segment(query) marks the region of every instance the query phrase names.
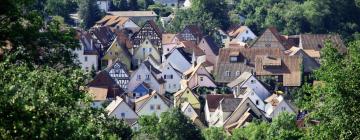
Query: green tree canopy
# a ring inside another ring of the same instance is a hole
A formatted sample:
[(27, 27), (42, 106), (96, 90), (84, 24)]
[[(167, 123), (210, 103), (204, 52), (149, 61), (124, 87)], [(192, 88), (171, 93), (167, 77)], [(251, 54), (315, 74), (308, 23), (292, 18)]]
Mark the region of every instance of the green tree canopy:
[(192, 123), (179, 109), (175, 108), (161, 114), (160, 118), (159, 119), (156, 115), (148, 116), (141, 116), (139, 120), (140, 130), (141, 134), (151, 139), (171, 140), (178, 140), (199, 139), (203, 139), (201, 133), (201, 131), (195, 126)]
[(96, 2), (96, 0), (79, 0), (79, 15), (82, 20), (83, 20), (83, 24), (85, 28), (89, 28), (93, 26), (95, 23), (97, 21), (101, 19), (103, 14), (100, 10)]

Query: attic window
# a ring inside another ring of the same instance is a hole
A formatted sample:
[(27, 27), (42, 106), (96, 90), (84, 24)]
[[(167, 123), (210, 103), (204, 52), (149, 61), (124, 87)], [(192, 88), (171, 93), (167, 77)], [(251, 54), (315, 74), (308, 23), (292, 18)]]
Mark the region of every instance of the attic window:
[(320, 50), (322, 47), (319, 43), (317, 46)]
[(271, 44), (267, 43), (266, 45), (265, 43), (265, 47), (269, 47), (267, 48), (271, 47)]
[(157, 99), (157, 95), (155, 95), (154, 98)]
[(248, 30), (246, 30), (246, 34), (248, 34)]
[(259, 105), (259, 100), (256, 100), (256, 105)]
[(226, 76), (230, 77), (231, 73), (230, 71), (227, 71), (225, 72)]
[(240, 75), (240, 71), (236, 71), (236, 76), (239, 76)]

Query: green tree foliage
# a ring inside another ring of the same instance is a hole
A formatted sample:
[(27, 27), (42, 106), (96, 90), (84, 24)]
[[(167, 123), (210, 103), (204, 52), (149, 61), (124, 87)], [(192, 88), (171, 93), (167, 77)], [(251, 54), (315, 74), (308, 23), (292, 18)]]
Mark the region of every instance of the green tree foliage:
[(261, 32), (266, 28), (270, 26), (274, 26), (276, 27), (285, 34), (312, 33), (322, 33), (337, 32), (347, 39), (351, 39), (355, 38), (352, 36), (355, 32), (360, 30), (360, 8), (356, 6), (356, 0), (284, 0), (260, 0), (256, 1), (250, 0), (242, 0), (236, 7), (236, 11), (240, 14), (245, 16), (246, 18), (245, 24), (257, 33)]
[(65, 20), (65, 21), (69, 23), (71, 20), (69, 14), (74, 13), (75, 13), (78, 7), (77, 6), (77, 2), (73, 0), (47, 0), (45, 10), (52, 15), (57, 15), (62, 16)]
[(21, 62), (25, 62), (31, 66), (44, 65), (52, 67), (61, 67), (74, 66), (73, 59), (74, 56), (71, 54), (70, 50), (78, 47), (78, 41), (74, 37), (76, 32), (72, 29), (61, 26), (59, 22), (55, 20), (48, 22), (43, 21), (44, 18), (38, 10), (33, 7), (35, 1), (27, 0), (7, 0), (1, 1), (0, 24), (0, 46), (10, 45), (11, 49), (6, 51), (4, 55), (13, 54), (9, 59), (12, 63)]
[(221, 28), (226, 30), (230, 25), (230, 20), (228, 14), (228, 6), (225, 0), (195, 0), (197, 1), (193, 1), (191, 9), (192, 8), (195, 12), (208, 13), (212, 16), (212, 18), (217, 20), (218, 21)]
[(128, 1), (126, 0), (112, 0), (112, 3), (114, 7), (113, 11), (114, 10), (124, 11), (129, 10)]
[(139, 10), (138, 0), (129, 0), (129, 9), (133, 11), (135, 11)]
[(0, 139), (61, 139), (65, 138), (70, 139), (89, 139), (117, 137), (128, 139), (131, 137), (131, 129), (122, 122), (116, 119), (112, 119), (107, 117), (105, 112), (90, 108), (90, 104), (85, 93), (78, 88), (83, 85), (85, 78), (79, 70), (65, 69), (61, 71), (46, 67), (41, 67), (34, 70), (20, 63), (15, 65), (6, 60), (0, 64), (0, 87), (2, 87), (0, 90)]
[(329, 41), (321, 53), (322, 55), (321, 68), (315, 73), (315, 77), (322, 83), (316, 85), (312, 88), (305, 90), (310, 95), (303, 99), (307, 103), (304, 108), (311, 112), (309, 120), (314, 119), (320, 121), (320, 125), (310, 126), (308, 136), (313, 139), (355, 139), (359, 138), (360, 131), (359, 108), (360, 86), (360, 41), (355, 41), (348, 44), (348, 54), (346, 55), (338, 53), (337, 49), (335, 49)]
[(141, 0), (140, 2), (142, 6), (141, 5), (142, 9), (148, 9), (149, 6), (155, 4), (153, 0)]
[(161, 114), (159, 119), (155, 114), (151, 116), (141, 116), (139, 120), (139, 125), (141, 126), (140, 131), (140, 135), (144, 136), (150, 139), (171, 140), (169, 139), (176, 140), (201, 139), (203, 139), (201, 133), (201, 131), (191, 123), (191, 122), (179, 109), (175, 108)]
[(283, 113), (282, 113), (274, 119), (272, 123), (262, 122), (260, 122), (256, 121), (251, 123), (245, 127), (241, 128), (238, 128), (233, 131), (233, 135), (231, 136), (231, 140), (243, 140), (241, 139), (256, 140), (260, 139), (264, 140), (283, 139), (299, 139), (303, 137), (303, 133), (298, 129), (295, 122), (296, 118), (294, 114), (290, 114), (285, 112)]
[(79, 0), (79, 15), (82, 20), (83, 20), (83, 24), (85, 28), (89, 28), (93, 26), (94, 25), (96, 21), (100, 20), (102, 16), (103, 15), (98, 6), (96, 2), (96, 0)]
[(205, 139), (206, 140), (223, 140), (228, 138), (228, 137), (225, 132), (223, 128), (221, 127), (209, 127), (211, 128), (207, 128), (202, 131), (203, 136)]
[(170, 15), (172, 11), (172, 9), (170, 8), (157, 3), (158, 4), (149, 5), (147, 9), (153, 11), (158, 15), (161, 17), (166, 17)]

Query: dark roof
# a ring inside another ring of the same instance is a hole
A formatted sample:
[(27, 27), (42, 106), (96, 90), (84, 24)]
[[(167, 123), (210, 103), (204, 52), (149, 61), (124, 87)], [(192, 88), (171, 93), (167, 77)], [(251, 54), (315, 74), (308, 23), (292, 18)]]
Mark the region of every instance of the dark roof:
[(86, 85), (89, 87), (106, 88), (108, 89), (107, 97), (105, 98), (115, 98), (117, 96), (121, 96), (124, 92), (124, 90), (118, 85), (117, 85), (116, 81), (113, 80), (110, 76), (107, 71), (101, 71), (101, 72), (97, 74), (93, 80)]
[(152, 70), (150, 71), (156, 74), (160, 74), (162, 72), (155, 67), (147, 60), (143, 62), (146, 67), (150, 70)]
[(212, 112), (216, 110), (216, 109), (219, 105), (220, 101), (224, 98), (233, 98), (235, 97), (231, 94), (218, 94), (214, 95), (208, 94), (207, 96), (206, 94), (206, 99), (209, 110), (210, 111)]
[(84, 47), (84, 54), (87, 55), (96, 55), (100, 52), (97, 51), (100, 49), (100, 44), (98, 44), (96, 40), (93, 38), (92, 37), (90, 33), (85, 31), (79, 31), (79, 39), (81, 43)]
[(200, 27), (196, 25), (188, 25), (184, 28), (183, 32), (184, 31), (187, 29), (196, 37), (202, 38), (202, 34), (203, 35), (202, 31)]
[(231, 112), (235, 111), (235, 110), (240, 103), (241, 103), (242, 99), (243, 98), (225, 98), (220, 101), (221, 103), (222, 111), (225, 112)]
[(217, 55), (219, 54), (219, 49), (220, 49), (216, 43), (214, 42), (213, 38), (209, 37), (211, 36), (208, 36), (204, 37), (205, 42), (206, 41), (210, 48), (216, 56)]
[(151, 27), (153, 28), (160, 38), (162, 38), (162, 31), (159, 27), (159, 26), (156, 25), (155, 21), (151, 20), (148, 20), (147, 23), (150, 24)]
[(182, 42), (184, 46), (184, 51), (190, 54), (192, 54), (194, 51), (195, 55), (196, 56), (200, 56), (205, 55), (204, 51), (201, 50), (194, 42), (190, 41), (182, 41)]
[(103, 27), (94, 27), (90, 29), (90, 31), (97, 39), (98, 40), (99, 40), (102, 45), (106, 47), (110, 46), (113, 41), (115, 38), (115, 33), (111, 31), (110, 27), (106, 26), (101, 26)]
[(345, 53), (347, 50), (341, 38), (338, 34), (302, 34), (300, 35), (300, 39), (301, 47), (305, 50), (310, 50), (308, 49), (319, 51), (323, 48), (326, 40), (330, 40), (333, 44), (333, 47), (337, 48), (341, 53)]
[(190, 63), (191, 63), (192, 57), (191, 59), (192, 55), (193, 54), (186, 52), (188, 51), (185, 51), (184, 47), (180, 47), (173, 49), (171, 52), (165, 55), (165, 58), (167, 58), (174, 52), (172, 51), (178, 50), (180, 54), (182, 54), (186, 60)]

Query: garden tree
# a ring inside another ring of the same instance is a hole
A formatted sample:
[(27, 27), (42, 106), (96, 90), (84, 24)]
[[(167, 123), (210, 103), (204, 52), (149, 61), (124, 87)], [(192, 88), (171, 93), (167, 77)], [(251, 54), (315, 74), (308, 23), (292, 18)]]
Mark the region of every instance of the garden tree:
[(153, 0), (141, 0), (140, 2), (141, 4), (143, 9), (148, 9), (149, 6), (155, 4)]
[(225, 132), (223, 128), (221, 127), (211, 127), (207, 128), (203, 130), (202, 131), (203, 136), (205, 140), (224, 140), (228, 138), (228, 137)]
[(65, 21), (69, 23), (71, 21), (70, 16), (70, 15), (68, 14), (75, 13), (78, 7), (77, 8), (77, 4), (75, 0), (47, 0), (46, 3), (45, 10), (52, 15), (57, 15), (62, 16), (65, 20)]
[(313, 119), (320, 121), (320, 124), (309, 128), (309, 133), (308, 134), (311, 139), (355, 139), (359, 138), (360, 130), (360, 113), (360, 103), (358, 99), (360, 98), (360, 41), (355, 41), (348, 44), (348, 50), (347, 54), (340, 54), (329, 41), (322, 50), (321, 54), (321, 67), (315, 73), (316, 80), (321, 81), (321, 84), (315, 86), (307, 91), (310, 95), (310, 99), (308, 98), (306, 109), (310, 111), (309, 121)]
[(125, 11), (129, 9), (127, 0), (112, 0), (113, 6), (115, 7), (114, 10)]
[(360, 8), (356, 6), (357, 0), (349, 0), (345, 1), (341, 0), (261, 0), (257, 1), (249, 0), (242, 0), (236, 7), (236, 11), (240, 14), (246, 17), (245, 25), (247, 25), (258, 34), (266, 28), (270, 26), (275, 26), (283, 33), (288, 34), (309, 33), (323, 33), (336, 32), (341, 34), (347, 41), (356, 38), (352, 35), (357, 31), (360, 30)]
[(133, 11), (135, 11), (139, 10), (138, 1), (136, 0), (129, 0), (129, 9)]
[(172, 9), (168, 7), (162, 5), (158, 3), (152, 5), (148, 5), (150, 6), (146, 9), (153, 11), (158, 15), (161, 17), (166, 17), (170, 15), (172, 11)]
[(193, 10), (196, 12), (204, 13), (208, 13), (211, 15), (213, 19), (216, 19), (219, 23), (220, 27), (225, 30), (230, 26), (230, 20), (228, 15), (227, 4), (225, 0), (195, 0), (197, 1), (193, 1), (191, 8)]
[(103, 14), (100, 10), (96, 2), (96, 0), (79, 0), (79, 15), (82, 20), (83, 20), (83, 24), (85, 28), (89, 28), (93, 26), (95, 23), (97, 21), (101, 19)]
[(161, 117), (159, 119), (155, 114), (150, 116), (141, 116), (139, 120), (140, 130), (140, 135), (143, 136), (147, 137), (148, 139), (152, 139), (171, 140), (169, 139), (176, 140), (198, 139), (203, 139), (201, 133), (201, 132), (197, 127), (193, 125), (189, 119), (177, 108), (175, 108), (163, 113), (159, 116)]
[(254, 140), (263, 139), (263, 140), (284, 139), (298, 139), (302, 138), (303, 134), (297, 127), (295, 121), (296, 123), (296, 118), (295, 114), (290, 114), (286, 112), (284, 112), (277, 116), (271, 123), (256, 121), (251, 123), (245, 127), (233, 130), (233, 135), (231, 136), (231, 140), (239, 140), (243, 139)]
[(40, 66), (34, 69), (21, 62), (14, 64), (7, 57), (15, 57), (16, 54), (6, 56), (0, 64), (0, 87), (2, 87), (0, 90), (0, 139), (91, 139), (106, 139), (113, 138), (130, 139), (132, 131), (124, 122), (113, 118), (109, 118), (103, 110), (94, 109), (90, 107), (90, 101), (85, 92), (79, 89), (84, 83), (85, 77), (80, 70), (74, 70), (71, 68), (65, 68), (60, 71), (52, 68)]
[(8, 59), (13, 63), (24, 62), (31, 66), (44, 65), (56, 68), (74, 66), (73, 59), (74, 57), (70, 50), (79, 46), (78, 41), (75, 37), (75, 30), (64, 27), (56, 20), (49, 21), (46, 25), (43, 21), (44, 17), (40, 12), (33, 7), (35, 0), (6, 0), (0, 2), (0, 46), (11, 46), (5, 51), (4, 55), (17, 54)]

